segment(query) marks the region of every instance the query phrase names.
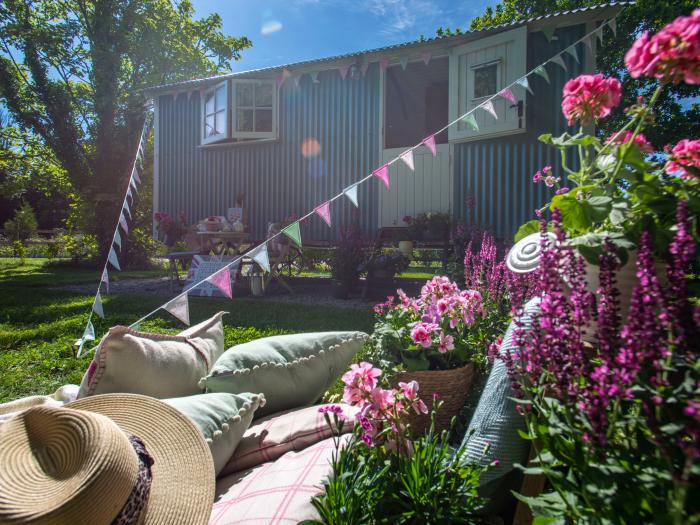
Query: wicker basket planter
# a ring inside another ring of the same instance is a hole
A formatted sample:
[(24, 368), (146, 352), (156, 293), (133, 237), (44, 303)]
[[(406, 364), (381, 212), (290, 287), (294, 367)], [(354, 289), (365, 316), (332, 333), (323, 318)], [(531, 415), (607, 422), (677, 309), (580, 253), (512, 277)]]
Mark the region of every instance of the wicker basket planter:
[[(433, 405), (433, 394), (438, 394), (440, 399), (443, 403), (441, 410), (436, 414), (436, 431), (441, 431), (449, 428), (452, 418), (457, 415), (464, 405), (472, 383), (475, 371), (475, 364), (471, 363), (463, 367), (449, 370), (441, 370), (398, 373), (395, 378), (396, 385), (400, 382), (409, 382), (413, 380), (419, 382), (419, 394), (426, 404), (430, 413)], [(418, 415), (412, 412), (407, 420), (414, 432), (422, 433), (430, 426), (430, 415)]]

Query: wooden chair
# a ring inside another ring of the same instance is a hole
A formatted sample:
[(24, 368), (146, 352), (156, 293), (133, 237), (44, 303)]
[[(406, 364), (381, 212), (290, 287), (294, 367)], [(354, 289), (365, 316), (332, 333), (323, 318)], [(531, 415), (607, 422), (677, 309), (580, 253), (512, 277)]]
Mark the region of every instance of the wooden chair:
[[(268, 255), (270, 271), (264, 275), (263, 282), (263, 294), (273, 279), (281, 285), (290, 293), (294, 293), (293, 289), (286, 281), (282, 274), (283, 263), (288, 256), (292, 241), (282, 234), (267, 242)], [(282, 223), (270, 223), (268, 229), (267, 239), (269, 239), (279, 232), (288, 224)], [(246, 268), (245, 274), (249, 275), (256, 264), (252, 259), (246, 257), (243, 261), (242, 268)]]
[(173, 294), (175, 282), (178, 286), (182, 286), (182, 282), (179, 275), (178, 262), (184, 272), (191, 262), (193, 257), (201, 253), (199, 246), (199, 241), (194, 233), (186, 233), (184, 241), (189, 251), (172, 252), (168, 253), (165, 257), (168, 261), (169, 292)]

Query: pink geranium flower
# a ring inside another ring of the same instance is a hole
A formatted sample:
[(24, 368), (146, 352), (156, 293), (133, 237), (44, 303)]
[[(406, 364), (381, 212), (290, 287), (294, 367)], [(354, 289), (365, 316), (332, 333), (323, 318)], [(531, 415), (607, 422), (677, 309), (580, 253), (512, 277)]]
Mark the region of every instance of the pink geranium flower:
[(693, 174), (689, 168), (700, 170), (700, 139), (693, 140), (685, 139), (681, 139), (673, 148), (665, 167), (665, 171), (670, 174), (679, 173), (682, 179), (691, 180), (698, 177)]
[(447, 335), (442, 331), (439, 336), (439, 340), (438, 351), (441, 353), (445, 353), (450, 350), (454, 350), (454, 339), (452, 335)]
[[(645, 136), (643, 133), (639, 133), (634, 137), (634, 142), (642, 153), (647, 154), (652, 153), (654, 149), (652, 145)], [(613, 134), (605, 141), (606, 145), (612, 142), (616, 144), (625, 144), (631, 141), (633, 133), (631, 130), (624, 130), (626, 131), (616, 136)]]
[(438, 325), (431, 323), (419, 322), (411, 329), (411, 338), (414, 343), (422, 345), (425, 348), (429, 348), (432, 344), (432, 339), (431, 334), (438, 329)]
[(675, 83), (683, 81), (688, 84), (700, 84), (700, 9), (695, 9), (691, 15), (679, 17), (651, 37), (648, 32), (643, 33), (635, 42), (625, 55), (625, 62), (632, 77), (637, 78), (644, 75)]
[(542, 172), (538, 170), (534, 175), (532, 179), (533, 183), (537, 183), (541, 180), (542, 176)]
[(621, 95), (621, 84), (616, 78), (610, 77), (606, 78), (601, 74), (595, 75), (581, 75), (568, 81), (565, 85), (563, 91), (562, 110), (570, 125), (577, 121), (583, 124), (588, 124), (593, 120), (607, 116), (611, 111), (611, 109), (619, 104)]
[(347, 387), (356, 388), (367, 391), (369, 391), (375, 388), (377, 384), (377, 379), (382, 373), (380, 369), (374, 367), (371, 363), (365, 362), (351, 365), (351, 369), (342, 376), (342, 380)]

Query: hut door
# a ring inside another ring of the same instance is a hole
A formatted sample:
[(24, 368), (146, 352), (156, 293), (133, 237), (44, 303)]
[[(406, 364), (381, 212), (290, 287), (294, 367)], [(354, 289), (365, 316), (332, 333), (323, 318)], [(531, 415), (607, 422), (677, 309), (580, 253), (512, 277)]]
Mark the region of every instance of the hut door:
[[(384, 108), (382, 161), (387, 162), (432, 133), (442, 128), (448, 122), (449, 62), (447, 57), (434, 58), (426, 65), (421, 60), (409, 63), (405, 69), (399, 65), (387, 68), (383, 81), (383, 102)], [(391, 191), (379, 187), (379, 225), (384, 226), (403, 226), (403, 217), (426, 212), (451, 212), (453, 188), (450, 147), (447, 141), (447, 131), (436, 136), (436, 157), (424, 145), (414, 150), (414, 172), (400, 160), (390, 167)]]

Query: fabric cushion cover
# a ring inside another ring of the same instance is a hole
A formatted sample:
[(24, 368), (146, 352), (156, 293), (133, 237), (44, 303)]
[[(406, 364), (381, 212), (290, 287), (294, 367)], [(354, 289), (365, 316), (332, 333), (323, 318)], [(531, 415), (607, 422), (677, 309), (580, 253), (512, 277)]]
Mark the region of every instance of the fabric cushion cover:
[(200, 387), (212, 392), (262, 392), (265, 396), (267, 404), (257, 412), (261, 416), (314, 403), (349, 365), (353, 357), (361, 348), (368, 335), (362, 332), (323, 332), (274, 336), (260, 339), (232, 347), (225, 352), (213, 366), (211, 373), (200, 382)]
[(226, 312), (219, 312), (209, 319), (189, 328), (177, 335), (158, 334), (135, 331), (123, 326), (112, 327), (98, 345), (93, 359), (81, 383), (78, 397), (109, 393), (135, 393), (162, 399), (196, 394), (201, 392), (198, 382), (201, 377), (207, 374), (213, 364), (223, 352), (223, 325), (221, 319)]
[(223, 393), (210, 393), (163, 400), (188, 417), (201, 431), (212, 453), (215, 469), (217, 475), (230, 458), (238, 445), (244, 433), (249, 426), (257, 409), (265, 404), (264, 396), (257, 394), (245, 393), (238, 395)]

